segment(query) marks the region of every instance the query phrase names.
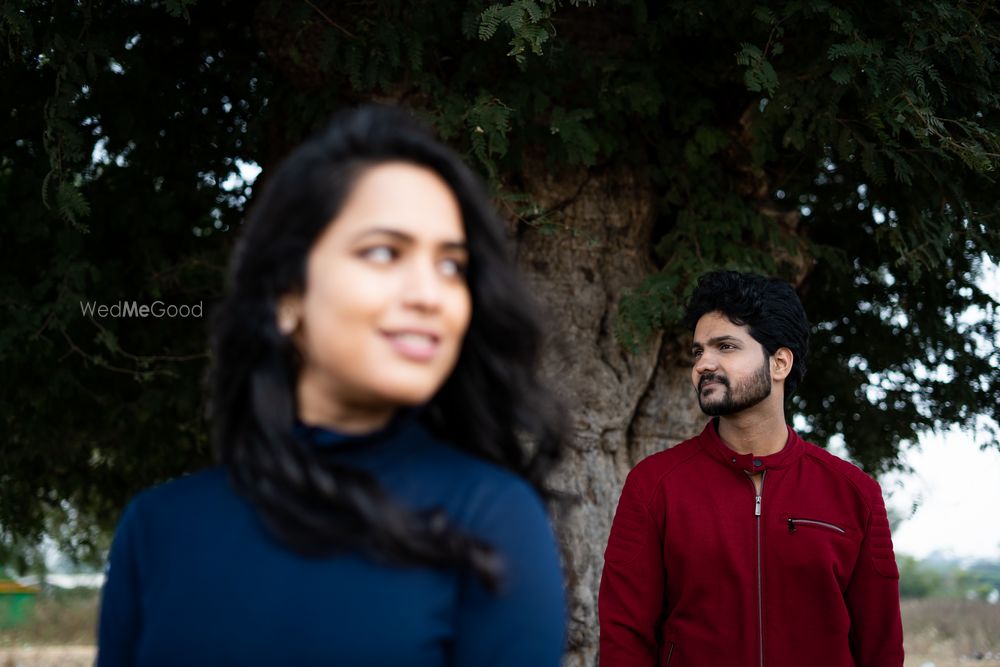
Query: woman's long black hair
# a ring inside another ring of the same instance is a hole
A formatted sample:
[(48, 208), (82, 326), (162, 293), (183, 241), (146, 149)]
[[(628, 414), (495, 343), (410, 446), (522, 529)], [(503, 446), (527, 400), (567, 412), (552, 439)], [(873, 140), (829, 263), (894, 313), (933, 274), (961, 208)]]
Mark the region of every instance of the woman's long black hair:
[(420, 415), (429, 429), (466, 451), (517, 473), (544, 494), (543, 480), (556, 462), (569, 425), (563, 407), (538, 377), (542, 338), (540, 319), (507, 251), (507, 238), (479, 180), (461, 160), (404, 111), (390, 107), (368, 106), (336, 115), (328, 129), (299, 146), (271, 176), (251, 210), (231, 264), (229, 291), (212, 319), (211, 413), (217, 458), (228, 469), (236, 489), (250, 500), (271, 530), (287, 545), (304, 554), (322, 554), (352, 548), (391, 562), (469, 568), (491, 586), (497, 585), (501, 566), (491, 548), (463, 534), (441, 515), (418, 514), (397, 504), (365, 472), (333, 463), (295, 435), (298, 357), (292, 341), (277, 329), (276, 305), (282, 295), (304, 291), (307, 255), (319, 236), (338, 214), (363, 170), (383, 162), (404, 161), (431, 169), (449, 185), (460, 205), (469, 253), (468, 278), (473, 314), (455, 370)]

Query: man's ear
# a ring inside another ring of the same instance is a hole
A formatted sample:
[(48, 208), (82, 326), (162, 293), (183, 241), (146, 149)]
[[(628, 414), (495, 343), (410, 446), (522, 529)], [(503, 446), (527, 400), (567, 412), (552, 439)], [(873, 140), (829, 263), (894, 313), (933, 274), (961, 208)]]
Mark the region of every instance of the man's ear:
[(794, 363), (794, 354), (788, 347), (779, 347), (771, 356), (771, 372), (772, 380), (777, 381), (784, 381), (790, 373)]
[(292, 335), (299, 327), (301, 322), (302, 304), (302, 299), (301, 295), (295, 294), (286, 294), (279, 298), (277, 305), (276, 312), (277, 327), (282, 334), (286, 336)]

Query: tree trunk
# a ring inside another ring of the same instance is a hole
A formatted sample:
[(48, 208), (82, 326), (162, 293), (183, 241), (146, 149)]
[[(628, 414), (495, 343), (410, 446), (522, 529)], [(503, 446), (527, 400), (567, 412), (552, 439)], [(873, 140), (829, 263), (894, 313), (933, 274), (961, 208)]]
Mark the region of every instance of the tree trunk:
[(574, 441), (552, 482), (557, 489), (573, 494), (577, 501), (557, 512), (556, 523), (562, 542), (570, 617), (568, 652), (563, 665), (577, 667), (597, 665), (598, 638), (597, 595), (609, 529), (625, 477), (638, 460), (698, 433), (704, 421), (690, 384), (688, 356), (681, 341), (665, 340), (661, 334), (643, 344), (635, 354), (625, 349), (614, 339), (613, 328), (620, 297), (656, 269), (648, 255), (656, 206), (651, 191), (639, 178), (623, 169), (589, 176), (584, 172), (554, 176), (539, 168), (527, 170), (528, 195), (550, 213), (543, 224), (519, 226), (516, 256), (550, 318), (551, 350), (546, 362), (546, 373), (571, 406), (574, 424)]

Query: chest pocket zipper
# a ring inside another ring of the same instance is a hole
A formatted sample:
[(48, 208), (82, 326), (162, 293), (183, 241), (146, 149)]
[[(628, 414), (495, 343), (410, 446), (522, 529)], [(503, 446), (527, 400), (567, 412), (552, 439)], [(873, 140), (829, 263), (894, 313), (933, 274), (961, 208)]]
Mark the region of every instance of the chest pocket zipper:
[(669, 642), (669, 649), (667, 654), (663, 663), (663, 667), (669, 667), (675, 647), (674, 642)]
[(789, 533), (795, 533), (799, 526), (814, 527), (831, 530), (840, 534), (847, 534), (844, 529), (832, 523), (816, 520), (800, 518), (787, 518), (787, 524)]

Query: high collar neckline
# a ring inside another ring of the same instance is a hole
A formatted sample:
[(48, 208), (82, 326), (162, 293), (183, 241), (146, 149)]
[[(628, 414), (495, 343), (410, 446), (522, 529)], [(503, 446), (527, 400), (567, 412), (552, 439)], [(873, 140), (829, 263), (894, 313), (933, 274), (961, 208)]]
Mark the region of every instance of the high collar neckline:
[(768, 470), (786, 467), (798, 459), (803, 451), (803, 441), (791, 427), (786, 425), (788, 436), (784, 447), (778, 452), (763, 456), (752, 454), (740, 454), (731, 449), (721, 438), (718, 434), (718, 418), (714, 418), (708, 422), (701, 434), (700, 439), (707, 451), (715, 458), (728, 467), (751, 474), (762, 473)]
[(337, 450), (344, 450), (371, 446), (395, 440), (397, 435), (417, 422), (416, 418), (420, 411), (413, 408), (399, 409), (386, 424), (372, 431), (358, 434), (342, 432), (326, 426), (309, 424), (296, 420), (294, 431), (295, 435), (311, 445), (324, 449)]

